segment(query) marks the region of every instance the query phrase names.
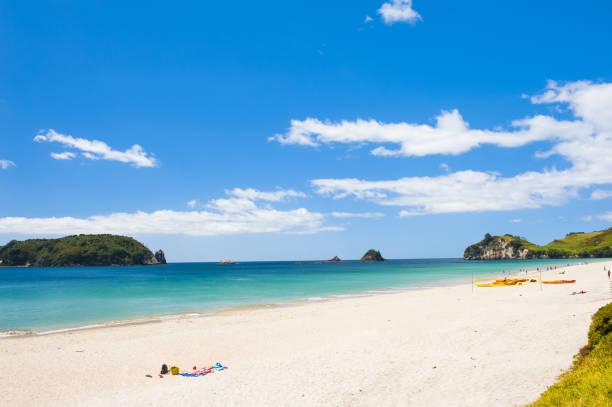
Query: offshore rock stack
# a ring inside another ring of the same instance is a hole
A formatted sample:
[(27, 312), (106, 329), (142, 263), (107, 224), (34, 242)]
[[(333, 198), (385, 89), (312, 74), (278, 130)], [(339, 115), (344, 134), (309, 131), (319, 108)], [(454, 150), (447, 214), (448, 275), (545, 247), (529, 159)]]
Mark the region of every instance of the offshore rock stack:
[(167, 264), (166, 258), (165, 257), (165, 253), (161, 249), (157, 251), (154, 256), (158, 263), (163, 265)]
[(360, 260), (362, 262), (381, 262), (385, 261), (381, 254), (379, 250), (369, 249), (363, 256)]

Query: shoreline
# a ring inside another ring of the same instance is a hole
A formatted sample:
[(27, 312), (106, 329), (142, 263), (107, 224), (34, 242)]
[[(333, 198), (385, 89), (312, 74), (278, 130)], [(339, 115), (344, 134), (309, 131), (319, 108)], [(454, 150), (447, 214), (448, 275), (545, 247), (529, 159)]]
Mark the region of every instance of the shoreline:
[[(383, 295), (397, 294), (415, 291), (422, 291), (446, 287), (457, 287), (470, 284), (458, 281), (464, 277), (460, 277), (445, 284), (438, 284), (442, 281), (433, 282), (428, 286), (388, 287), (348, 293), (339, 293), (318, 297), (302, 297), (279, 302), (238, 305), (226, 308), (192, 310), (176, 313), (163, 314), (115, 320), (101, 321), (96, 321), (75, 325), (63, 325), (41, 329), (27, 329), (9, 328), (0, 330), (0, 341), (4, 339), (15, 339), (27, 337), (43, 336), (90, 330), (114, 328), (118, 327), (160, 323), (169, 320), (177, 320), (212, 317), (232, 312), (299, 306), (304, 304), (334, 301)], [(560, 266), (564, 268), (609, 261), (609, 259), (594, 259), (590, 262), (574, 263)], [(501, 278), (505, 276), (522, 276), (523, 272), (513, 270), (505, 271), (494, 272)], [(537, 271), (527, 269), (528, 273)]]
[(94, 322), (81, 325), (55, 327), (43, 330), (10, 329), (0, 330), (0, 340), (7, 339), (53, 335), (71, 332), (139, 325), (160, 323), (171, 320), (181, 320), (213, 317), (234, 312), (253, 311), (277, 308), (295, 307), (308, 304), (329, 302), (346, 300), (356, 298), (362, 298), (398, 294), (414, 291), (423, 291), (447, 287), (457, 287), (468, 284), (463, 283), (434, 286), (417, 286), (401, 288), (393, 287), (387, 289), (367, 290), (350, 294), (346, 293), (332, 294), (327, 296), (298, 298), (281, 302), (242, 305), (212, 310), (200, 310), (158, 315), (147, 317), (129, 319), (113, 320), (102, 322)]

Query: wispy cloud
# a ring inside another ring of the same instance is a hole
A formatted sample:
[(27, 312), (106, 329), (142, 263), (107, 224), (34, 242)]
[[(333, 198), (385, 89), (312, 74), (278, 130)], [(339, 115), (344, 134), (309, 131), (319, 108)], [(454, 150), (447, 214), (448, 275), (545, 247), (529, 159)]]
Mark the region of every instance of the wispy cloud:
[(70, 152), (54, 153), (53, 152), (49, 155), (53, 158), (57, 160), (71, 160), (76, 156), (74, 153)]
[(15, 167), (16, 165), (13, 161), (2, 159), (0, 159), (0, 168), (3, 170), (5, 170), (9, 168), (10, 167)]
[[(513, 121), (514, 131), (502, 131), (471, 129), (456, 109), (452, 111), (443, 111), (436, 119), (436, 125), (408, 123), (393, 123), (387, 124), (372, 120), (364, 120), (332, 122), (311, 118), (303, 120), (292, 120), (290, 130), (284, 135), (275, 135), (269, 139), (284, 144), (293, 144), (314, 147), (324, 144), (354, 144), (359, 145), (371, 143), (380, 145), (371, 151), (372, 155), (387, 157), (397, 157), (424, 156), (438, 154), (459, 155), (486, 144), (509, 148), (523, 146), (537, 141), (552, 140), (563, 140), (588, 136), (594, 130), (590, 125), (582, 121), (559, 121), (547, 116), (537, 116)], [(400, 149), (390, 149), (379, 144), (398, 144)]]
[(447, 172), (450, 172), (451, 169), (449, 165), (445, 163), (441, 163), (440, 166), (440, 168)]
[(314, 212), (301, 208), (282, 211), (267, 206), (258, 206), (254, 200), (233, 196), (228, 198), (216, 199), (209, 202), (207, 211), (185, 211), (163, 210), (151, 212), (115, 213), (107, 215), (98, 215), (85, 218), (65, 217), (34, 218), (18, 217), (8, 217), (0, 218), (0, 233), (23, 234), (70, 234), (89, 233), (138, 234), (178, 234), (196, 236), (208, 236), (257, 233), (277, 233), (310, 234), (325, 231), (337, 231), (343, 228), (325, 224), (325, 214)]
[(511, 219), (510, 222), (513, 223), (520, 223), (523, 221), (520, 219)]
[(399, 22), (404, 22), (414, 24), (422, 18), (418, 12), (413, 9), (412, 4), (412, 0), (391, 0), (390, 2), (385, 2), (377, 12), (380, 14), (384, 22), (390, 25)]
[(607, 190), (595, 189), (591, 194), (591, 195), (590, 199), (595, 200), (599, 200), (608, 198), (612, 197), (612, 190)]
[(368, 23), (373, 21), (373, 18), (368, 15), (368, 16), (365, 17), (364, 22), (365, 23), (367, 24)]
[[(141, 146), (136, 144), (124, 151), (113, 150), (109, 145), (102, 141), (96, 140), (89, 140), (82, 138), (76, 138), (71, 136), (58, 133), (52, 129), (41, 132), (34, 138), (34, 141), (41, 142), (54, 142), (62, 144), (66, 147), (75, 149), (81, 151), (81, 155), (86, 158), (93, 160), (109, 160), (122, 162), (131, 164), (136, 167), (155, 167), (157, 163), (156, 159), (150, 154), (145, 152)], [(74, 153), (67, 152), (62, 154), (51, 153), (51, 156), (56, 159), (69, 159), (74, 157)], [(69, 156), (64, 154), (69, 154), (73, 157), (67, 158)], [(61, 155), (66, 158), (59, 158)]]
[(242, 198), (255, 201), (258, 200), (266, 201), (279, 202), (287, 199), (292, 197), (297, 198), (302, 198), (307, 196), (304, 193), (292, 190), (292, 189), (287, 190), (279, 189), (275, 191), (267, 192), (260, 191), (252, 188), (243, 189), (235, 188), (231, 190), (226, 190), (227, 194), (238, 198)]
[(330, 214), (334, 217), (339, 218), (378, 218), (383, 217), (386, 215), (384, 213), (376, 212), (375, 213), (369, 212), (356, 213), (348, 212), (333, 212)]
[(191, 200), (187, 202), (187, 206), (192, 209), (196, 207), (197, 203), (197, 201), (195, 200)]
[(596, 216), (600, 219), (603, 220), (610, 222), (612, 222), (612, 211)]
[[(305, 145), (336, 142), (349, 143), (400, 143), (400, 150), (390, 150), (382, 146), (373, 149), (372, 154), (384, 156), (423, 156), (435, 154), (462, 154), (485, 143), (502, 147), (518, 147), (537, 141), (547, 140), (553, 143), (551, 150), (538, 154), (543, 158), (557, 154), (572, 165), (565, 170), (549, 169), (525, 172), (511, 177), (504, 177), (497, 173), (467, 170), (434, 177), (414, 177), (386, 180), (363, 180), (354, 178), (313, 180), (312, 184), (317, 193), (338, 198), (351, 197), (370, 200), (381, 205), (406, 207), (399, 214), (407, 216), (437, 213), (470, 212), (512, 210), (563, 204), (577, 197), (581, 188), (612, 184), (612, 160), (601, 159), (612, 155), (612, 84), (581, 81), (560, 85), (551, 81), (543, 93), (532, 97), (533, 103), (565, 103), (574, 115), (574, 120), (558, 120), (550, 116), (535, 116), (515, 121), (514, 126), (519, 128), (513, 131), (493, 130), (471, 130), (456, 111), (444, 113), (438, 120), (437, 126), (402, 123), (387, 125), (372, 121), (343, 122), (336, 124), (324, 123), (314, 119), (293, 123), (288, 135), (279, 137), (278, 141)], [(594, 198), (605, 196), (605, 192), (594, 193)]]

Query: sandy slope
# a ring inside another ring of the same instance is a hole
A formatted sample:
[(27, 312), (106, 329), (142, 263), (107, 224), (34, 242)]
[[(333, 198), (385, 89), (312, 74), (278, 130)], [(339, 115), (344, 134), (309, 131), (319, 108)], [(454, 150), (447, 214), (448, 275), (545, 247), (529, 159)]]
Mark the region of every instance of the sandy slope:
[[(612, 262), (593, 264), (569, 267), (566, 275), (546, 273), (548, 278), (576, 278), (577, 284), (561, 286), (532, 286), (477, 289), (473, 295), (469, 285), (266, 309), (230, 311), (216, 316), (83, 331), (36, 337), (0, 339), (0, 382), (2, 386), (1, 405), (12, 406), (83, 405), (106, 406), (199, 406), (211, 403), (215, 405), (368, 406), (376, 405), (419, 406), (502, 406), (522, 405), (537, 398), (572, 361), (572, 357), (585, 342), (591, 315), (611, 298), (610, 285), (602, 265), (612, 266)], [(231, 366), (229, 370), (197, 378), (155, 376), (163, 361), (187, 368), (218, 362)], [(586, 295), (569, 296), (570, 291), (588, 290)]]

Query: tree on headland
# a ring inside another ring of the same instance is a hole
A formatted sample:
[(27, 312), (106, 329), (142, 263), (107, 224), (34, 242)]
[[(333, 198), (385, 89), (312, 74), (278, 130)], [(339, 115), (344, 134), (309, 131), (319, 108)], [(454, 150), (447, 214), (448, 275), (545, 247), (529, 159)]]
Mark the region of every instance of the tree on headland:
[(130, 237), (106, 234), (99, 234), (95, 235), (76, 235), (55, 239), (31, 239), (23, 241), (14, 240), (0, 247), (0, 265), (5, 266), (29, 266), (50, 267), (75, 266), (140, 265), (166, 264), (165, 255), (161, 250), (154, 254), (141, 243)]

